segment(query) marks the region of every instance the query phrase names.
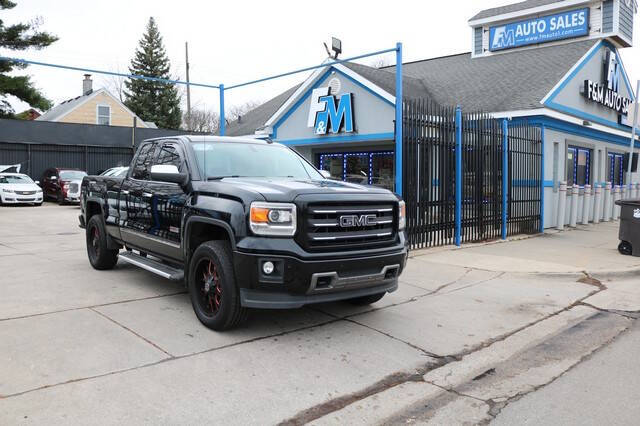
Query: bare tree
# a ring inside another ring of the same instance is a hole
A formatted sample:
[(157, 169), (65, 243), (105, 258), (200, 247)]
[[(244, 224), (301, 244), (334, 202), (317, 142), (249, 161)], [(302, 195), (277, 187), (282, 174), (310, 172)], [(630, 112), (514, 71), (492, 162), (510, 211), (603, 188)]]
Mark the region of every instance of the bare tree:
[(370, 63), (370, 66), (378, 69), (391, 65), (391, 63), (389, 59), (385, 57), (378, 57)]
[(239, 105), (234, 105), (226, 112), (225, 117), (228, 122), (236, 121), (250, 111), (261, 105), (261, 102), (252, 100)]
[[(104, 83), (104, 87), (112, 94), (116, 96), (123, 103), (125, 99), (124, 92), (124, 83), (126, 79), (125, 77), (113, 75), (105, 75), (103, 78)], [(112, 71), (119, 74), (123, 74), (122, 68), (120, 66), (116, 66)]]
[(204, 109), (192, 108), (190, 115), (185, 111), (183, 112), (182, 121), (182, 127), (187, 130), (206, 133), (215, 133), (219, 126), (219, 116), (217, 112)]

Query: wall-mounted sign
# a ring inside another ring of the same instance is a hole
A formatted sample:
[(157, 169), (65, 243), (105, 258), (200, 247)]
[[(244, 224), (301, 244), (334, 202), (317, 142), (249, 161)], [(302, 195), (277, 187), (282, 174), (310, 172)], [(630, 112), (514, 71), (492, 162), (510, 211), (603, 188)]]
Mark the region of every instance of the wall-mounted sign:
[(490, 28), (489, 50), (494, 51), (513, 48), (527, 45), (543, 43), (577, 37), (584, 36), (589, 34), (589, 8), (582, 8), (537, 18), (533, 18)]
[(323, 87), (312, 90), (311, 100), (307, 126), (314, 128), (314, 133), (318, 135), (327, 134), (327, 132), (335, 133), (344, 132), (354, 132), (352, 97), (352, 93), (346, 93), (338, 96), (338, 99), (333, 95), (329, 93), (329, 87)]
[(589, 80), (584, 81), (583, 95), (589, 100), (598, 103), (623, 115), (627, 115), (632, 100), (618, 93), (620, 77), (622, 69), (616, 54), (614, 51), (609, 50), (607, 54), (604, 70), (605, 74), (605, 78), (603, 82), (596, 82)]

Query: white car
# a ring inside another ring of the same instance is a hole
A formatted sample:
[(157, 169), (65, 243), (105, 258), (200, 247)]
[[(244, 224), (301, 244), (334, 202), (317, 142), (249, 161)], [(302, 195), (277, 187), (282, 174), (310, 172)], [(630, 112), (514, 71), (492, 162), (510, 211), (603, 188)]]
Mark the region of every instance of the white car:
[(43, 201), (43, 192), (39, 185), (26, 175), (18, 173), (0, 173), (0, 204), (11, 204), (28, 203), (37, 205), (41, 205)]

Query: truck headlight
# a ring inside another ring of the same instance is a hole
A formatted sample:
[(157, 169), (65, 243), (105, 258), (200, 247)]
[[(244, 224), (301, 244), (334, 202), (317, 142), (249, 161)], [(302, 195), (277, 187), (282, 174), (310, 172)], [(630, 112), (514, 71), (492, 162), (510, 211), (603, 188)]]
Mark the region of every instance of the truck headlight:
[(398, 230), (401, 231), (405, 229), (406, 223), (406, 206), (404, 201), (399, 201), (398, 223)]
[(254, 234), (261, 235), (284, 236), (293, 236), (296, 231), (296, 208), (295, 204), (285, 203), (252, 202), (250, 209), (250, 228)]

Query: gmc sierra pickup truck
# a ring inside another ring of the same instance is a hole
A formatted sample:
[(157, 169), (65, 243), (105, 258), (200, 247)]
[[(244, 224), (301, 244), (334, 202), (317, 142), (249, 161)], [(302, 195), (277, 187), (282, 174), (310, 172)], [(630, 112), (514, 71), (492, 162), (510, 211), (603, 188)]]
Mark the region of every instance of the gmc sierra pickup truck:
[(388, 190), (332, 180), (293, 150), (281, 144), (256, 139), (206, 136), (181, 136), (144, 141), (139, 145), (126, 177), (86, 176), (82, 183), (80, 226), (85, 229), (88, 258), (94, 268), (100, 270), (113, 268), (119, 259), (170, 280), (185, 281), (196, 316), (204, 325), (216, 330), (224, 330), (236, 326), (246, 318), (249, 308), (295, 308), (314, 303), (343, 300), (358, 304), (371, 304), (396, 289), (407, 258), (404, 202)]

